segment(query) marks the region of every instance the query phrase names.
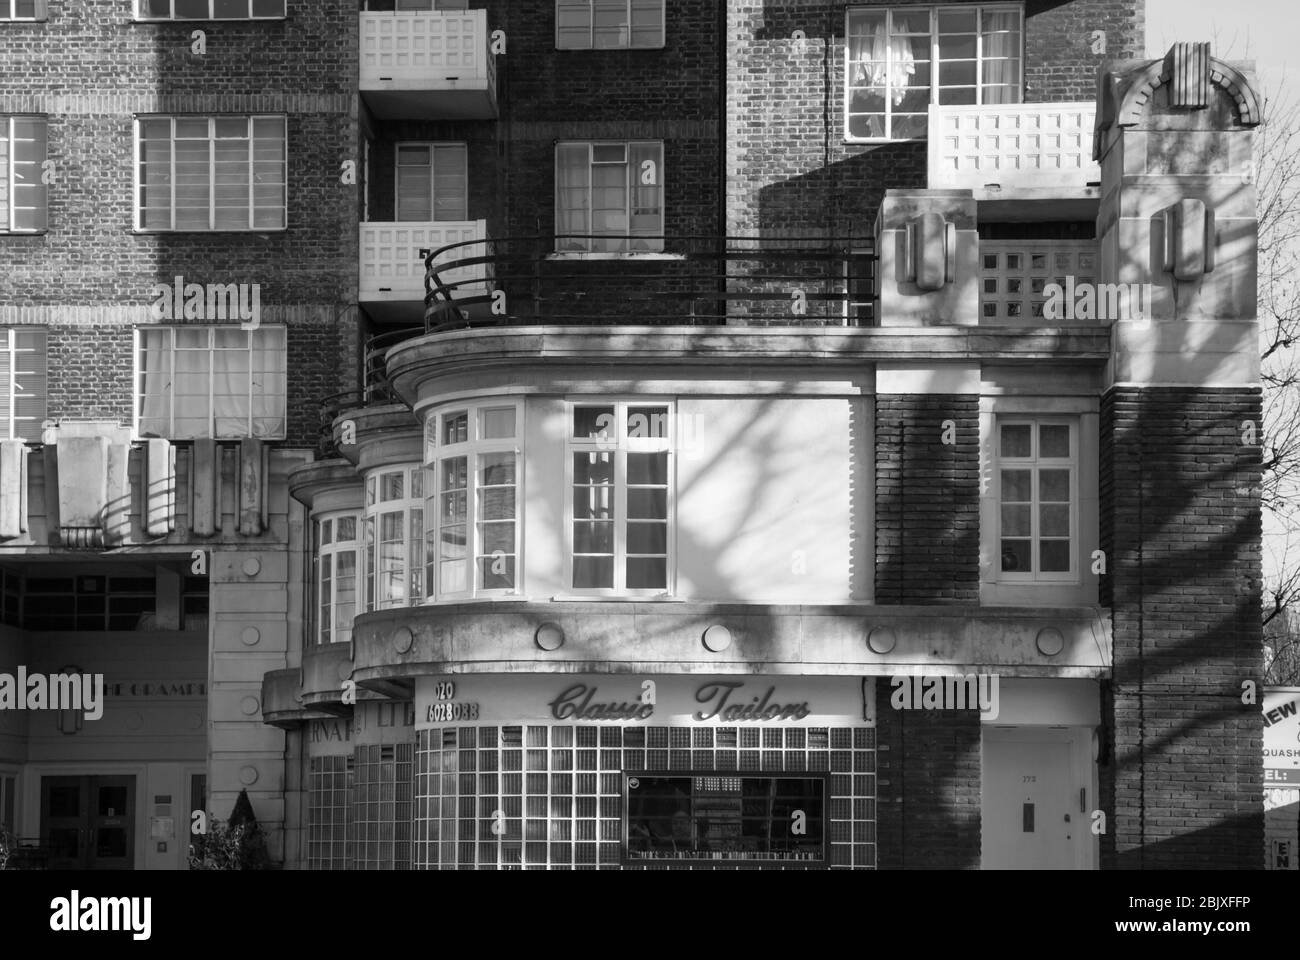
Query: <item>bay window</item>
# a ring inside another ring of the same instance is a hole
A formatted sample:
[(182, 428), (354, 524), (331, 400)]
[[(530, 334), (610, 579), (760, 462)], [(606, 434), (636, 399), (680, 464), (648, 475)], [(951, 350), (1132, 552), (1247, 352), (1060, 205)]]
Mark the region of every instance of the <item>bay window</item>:
[(161, 437), (173, 440), (262, 438), (283, 439), (286, 431), (287, 391), (286, 327), (263, 325), (247, 331), (236, 325), (188, 325), (179, 327), (151, 326), (136, 328), (136, 412), (138, 437)]
[(377, 470), (365, 479), (366, 606), (367, 611), (408, 605), (419, 602), (423, 593), (422, 547), (424, 538), (424, 469), (418, 466)]
[(314, 598), (315, 623), (313, 632), (316, 640), (320, 644), (348, 642), (352, 639), (353, 620), (359, 611), (357, 575), (360, 544), (358, 540), (359, 519), (355, 513), (338, 513), (315, 517), (313, 534)]
[(568, 451), (569, 586), (576, 592), (613, 595), (660, 595), (669, 589), (671, 545), (670, 506), (671, 478), (671, 404), (640, 401), (619, 401), (602, 403), (574, 403), (571, 409)]
[(1006, 417), (997, 421), (997, 477), (1000, 540), (999, 579), (1006, 581), (1072, 581), (1078, 578), (1078, 422), (1063, 419)]
[(519, 438), (522, 434), (522, 405), (513, 401), (495, 401), (447, 407), (431, 415), (426, 428), (426, 446), (430, 480), (425, 518), (425, 596), (431, 600), (514, 594), (519, 591)]
[(849, 140), (910, 139), (926, 137), (929, 104), (1018, 104), (1022, 97), (1022, 8), (1018, 5), (986, 4), (976, 5), (888, 8), (849, 8), (846, 13), (846, 136)]

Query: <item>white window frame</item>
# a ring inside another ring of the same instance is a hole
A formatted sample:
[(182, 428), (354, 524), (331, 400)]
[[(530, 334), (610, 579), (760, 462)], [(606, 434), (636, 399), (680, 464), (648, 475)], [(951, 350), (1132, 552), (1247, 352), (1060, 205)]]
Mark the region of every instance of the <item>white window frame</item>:
[[(393, 212), (394, 222), (410, 223), (427, 222), (468, 222), (469, 196), (469, 174), (468, 147), (466, 141), (423, 141), (405, 140), (394, 143), (393, 168), (393, 193), (394, 199)], [(430, 216), (429, 220), (400, 220), (401, 206), (401, 151), (403, 147), (426, 147), (430, 149), (429, 174)], [(462, 151), (464, 182), (461, 217), (441, 219), (436, 216), (438, 211), (436, 186), (437, 152), (438, 147), (460, 147)]]
[[(568, 400), (565, 405), (564, 548), (564, 582), (567, 593), (576, 597), (672, 597), (675, 593), (676, 571), (676, 402), (668, 398), (603, 398), (584, 397)], [(613, 586), (609, 588), (583, 588), (574, 586), (574, 454), (585, 453), (614, 453), (614, 507)], [(665, 587), (630, 589), (626, 587), (627, 539), (627, 457), (628, 453), (666, 452), (667, 461)], [(585, 407), (614, 407), (616, 436), (592, 438), (574, 438), (573, 431), (575, 410)], [(628, 437), (628, 407), (665, 407), (666, 437)]]
[(30, 16), (19, 16), (16, 12), (20, 0), (0, 0), (0, 22), (18, 22), (22, 23), (43, 22), (48, 21), (48, 5), (47, 0), (33, 0), (34, 15)]
[(280, 414), (281, 430), (272, 435), (260, 435), (259, 440), (284, 440), (287, 432), (287, 397), (288, 393), (287, 346), (287, 326), (278, 324), (262, 324), (252, 329), (242, 330), (235, 324), (196, 324), (174, 325), (153, 324), (134, 328), (134, 403), (133, 431), (136, 439), (142, 439), (141, 430), (144, 402), (143, 331), (171, 330), (168, 340), (168, 383), (175, 384), (176, 330), (208, 330), (208, 351), (210, 355), (215, 349), (215, 331), (241, 330), (246, 336), (246, 346), (249, 357), (248, 370), (246, 431), (237, 435), (221, 436), (216, 435), (216, 412), (214, 400), (215, 376), (209, 376), (208, 414), (209, 418), (208, 433), (202, 437), (175, 437), (176, 407), (176, 393), (174, 388), (168, 391), (168, 439), (183, 441), (197, 439), (236, 440), (255, 437), (252, 431), (254, 390), (253, 345), (256, 337), (278, 334), (286, 364), (283, 381), (285, 385)]
[[(421, 463), (376, 467), (365, 478), (363, 507), (365, 528), (362, 537), (365, 560), (364, 574), (365, 590), (364, 608), (367, 612), (416, 605), (423, 600), (424, 572), (424, 550), (425, 469)], [(405, 599), (381, 599), (379, 574), (382, 525), (382, 517), (397, 513), (401, 518), (401, 576), (406, 592)], [(382, 499), (384, 478), (400, 473), (402, 480), (402, 498)]]
[[(282, 233), (288, 230), (289, 159), (288, 120), (287, 114), (248, 114), (228, 115), (206, 114), (140, 114), (135, 117), (133, 143), (133, 187), (134, 231), (140, 233)], [(249, 149), (248, 215), (246, 227), (216, 226), (215, 125), (218, 120), (245, 120), (247, 124)], [(195, 121), (206, 120), (209, 126), (208, 139), (209, 148), (208, 227), (176, 226), (176, 121)], [(169, 227), (145, 226), (145, 209), (142, 203), (145, 187), (142, 176), (141, 149), (144, 122), (170, 121)], [(255, 161), (255, 129), (257, 121), (280, 121), (282, 132), (283, 156), (282, 165), (283, 205), (276, 207), (257, 207), (256, 202), (256, 182), (255, 163), (268, 161)], [(279, 210), (282, 226), (256, 226), (255, 221), (258, 210)]]
[[(6, 380), (3, 417), (0, 421), (0, 438), (13, 439), (23, 437), (17, 428), (20, 420), (43, 423), (48, 407), (48, 333), (44, 327), (0, 327), (0, 362), (3, 366)], [(17, 399), (34, 398), (40, 396), (42, 413), (39, 417), (17, 417), (15, 410)], [(33, 348), (19, 348), (17, 335), (21, 332), (32, 332), (41, 337), (45, 343), (39, 351)], [(41, 370), (21, 369), (19, 357), (25, 354), (39, 354), (41, 358)], [(26, 390), (19, 377), (25, 378), (30, 375), (44, 383), (44, 390), (40, 393)], [(38, 432), (32, 439), (40, 438)]]
[(39, 114), (0, 114), (0, 140), (5, 141), (5, 159), (0, 175), (4, 177), (5, 208), (3, 216), (0, 220), (0, 234), (33, 235), (47, 232), (49, 213), (48, 190), (42, 190), (42, 206), (34, 209), (42, 209), (41, 227), (19, 227), (15, 225), (15, 189), (18, 184), (15, 168), (15, 154), (17, 138), (16, 128), (18, 121), (39, 121), (44, 127), (46, 148), (44, 156), (37, 160), (34, 172), (38, 178), (38, 185), (43, 186), (44, 162), (48, 157), (48, 137), (49, 133), (48, 116)]
[(976, 38), (976, 105), (982, 104), (983, 90), (982, 74), (983, 54), (983, 14), (988, 13), (1019, 13), (1019, 98), (1015, 103), (1023, 103), (1025, 83), (1025, 16), (1023, 3), (986, 3), (965, 5), (943, 4), (924, 6), (869, 7), (865, 6), (848, 6), (845, 11), (843, 56), (844, 60), (843, 122), (844, 141), (856, 143), (880, 143), (926, 139), (925, 135), (909, 137), (894, 137), (893, 133), (891, 97), (886, 97), (886, 111), (887, 135), (882, 137), (859, 137), (851, 134), (850, 117), (850, 103), (854, 86), (851, 82), (853, 62), (850, 58), (850, 22), (855, 14), (886, 14), (886, 36), (892, 35), (894, 13), (914, 14), (928, 10), (930, 17), (930, 65), (931, 73), (929, 105), (938, 105), (938, 56), (939, 50), (938, 15), (942, 12), (973, 12), (977, 15)]
[[(312, 640), (314, 645), (321, 645), (350, 642), (355, 617), (364, 611), (364, 544), (362, 538), (363, 519), (359, 510), (337, 510), (313, 515), (312, 542), (313, 546), (312, 569), (313, 584), (310, 593), (312, 608)], [(335, 594), (337, 579), (337, 563), (333, 558), (339, 554), (350, 552), (354, 555), (354, 599), (352, 614), (347, 627), (348, 634), (345, 639), (338, 639), (337, 614), (340, 605)], [(330, 617), (329, 640), (325, 639), (321, 614), (323, 590), (322, 581), (325, 557), (330, 557), (330, 595), (328, 606)], [(339, 519), (350, 519), (354, 521), (354, 537), (350, 540), (339, 540), (337, 535)], [(333, 533), (329, 545), (320, 542), (320, 525), (330, 521)]]
[[(1038, 416), (1018, 414), (999, 414), (994, 417), (994, 459), (993, 480), (996, 521), (993, 562), (997, 582), (1017, 584), (1076, 584), (1080, 582), (1080, 503), (1079, 499), (1080, 447), (1080, 418), (1067, 416)], [(1069, 535), (1068, 548), (1070, 567), (1067, 571), (1042, 572), (1038, 570), (1041, 538), (1039, 487), (1038, 473), (1040, 469), (1070, 469)], [(1031, 472), (1030, 509), (1031, 525), (1029, 539), (1030, 545), (1031, 571), (1003, 571), (1001, 558), (1002, 528), (1002, 469), (1023, 469)], [(1068, 426), (1070, 433), (1070, 454), (1068, 459), (1039, 457), (1039, 428), (1044, 425)], [(1002, 428), (1015, 425), (1029, 425), (1031, 429), (1031, 456), (1026, 458), (1004, 456), (1001, 449)]]
[[(621, 241), (621, 249), (612, 252), (616, 255), (632, 255), (663, 252), (666, 223), (666, 196), (664, 166), (664, 144), (662, 140), (637, 139), (633, 140), (562, 140), (555, 143), (554, 170), (554, 218), (557, 254), (609, 256), (611, 251), (596, 251), (591, 248), (600, 240)], [(626, 170), (624, 209), (627, 226), (624, 234), (596, 234), (591, 224), (593, 167), (619, 165), (615, 162), (595, 160), (594, 151), (597, 146), (623, 146), (624, 158), (621, 164)], [(560, 228), (563, 221), (561, 203), (561, 167), (559, 159), (561, 147), (585, 146), (587, 150), (587, 185), (584, 205), (587, 216), (587, 239), (563, 238), (566, 232)], [(634, 144), (652, 144), (658, 148), (655, 173), (659, 195), (659, 226), (656, 234), (648, 237), (633, 234), (631, 224), (633, 179), (638, 175), (630, 156)], [(567, 249), (564, 244), (581, 244), (581, 249)], [(634, 241), (643, 245), (643, 249), (633, 249)]]
[[(638, 0), (622, 0), (625, 13), (625, 43), (596, 45), (595, 16), (595, 3), (604, 2), (613, 7), (618, 0), (557, 0), (554, 7), (555, 19), (555, 46), (557, 50), (665, 49), (666, 41), (666, 0), (657, 0), (659, 18), (657, 43), (632, 43), (632, 6)], [(561, 8), (570, 8), (575, 12), (585, 7), (587, 26), (587, 39), (585, 44), (572, 44), (563, 42), (561, 32)]]
[(187, 23), (206, 22), (238, 22), (252, 20), (287, 20), (287, 0), (280, 0), (281, 12), (273, 16), (254, 15), (254, 0), (244, 0), (249, 12), (245, 17), (214, 17), (215, 0), (207, 0), (208, 17), (176, 17), (175, 12), (175, 0), (168, 0), (169, 16), (148, 16), (148, 0), (135, 0), (135, 20), (142, 22), (183, 22)]
[[(469, 400), (441, 405), (427, 414), (425, 433), (425, 506), (424, 603), (452, 602), (485, 597), (520, 597), (524, 596), (523, 507), (525, 502), (523, 445), (525, 408), (522, 400), (511, 398)], [(495, 453), (512, 453), (515, 457), (514, 550), (514, 583), (512, 587), (494, 588), (482, 586), (478, 553), (480, 516), (479, 510), (478, 456)], [(466, 494), (467, 498), (465, 560), (469, 565), (466, 590), (444, 591), (440, 588), (441, 561), (437, 554), (441, 539), (441, 513), (438, 507), (442, 480), (440, 468), (442, 460), (466, 457)], [(514, 412), (514, 437), (482, 439), (484, 411), (511, 408)], [(466, 440), (448, 444), (442, 442), (442, 425), (446, 416), (465, 413), (468, 421)]]

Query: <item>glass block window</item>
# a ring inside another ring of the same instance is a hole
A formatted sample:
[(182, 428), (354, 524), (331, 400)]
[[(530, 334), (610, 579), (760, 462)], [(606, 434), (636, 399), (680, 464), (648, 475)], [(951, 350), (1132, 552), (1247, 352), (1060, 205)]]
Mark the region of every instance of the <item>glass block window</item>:
[(1059, 419), (999, 418), (997, 425), (997, 465), (1000, 535), (1000, 579), (1011, 581), (1072, 581), (1077, 579), (1078, 473), (1078, 421)]
[(424, 505), (424, 467), (417, 465), (375, 470), (365, 480), (365, 499), (366, 610), (372, 610), (411, 605), (420, 601), (423, 595)]
[(509, 400), (446, 407), (431, 414), (426, 425), (426, 462), (430, 473), (425, 514), (425, 597), (434, 600), (519, 592), (519, 475), (523, 404)]
[(353, 870), (390, 870), (411, 869), (412, 837), (413, 743), (383, 745), (359, 745), (354, 749)]
[(999, 322), (1060, 323), (1059, 319), (1047, 320), (1044, 313), (1048, 285), (1057, 284), (1064, 290), (1068, 278), (1073, 277), (1074, 285), (1095, 283), (1097, 245), (1095, 240), (1074, 241), (1064, 240), (981, 240), (979, 250), (981, 261), (981, 322)]
[(308, 837), (307, 852), (308, 870), (345, 870), (350, 868), (352, 855), (349, 845), (349, 822), (351, 818), (353, 781), (353, 758), (349, 756), (310, 757), (308, 792)]
[[(807, 869), (826, 864), (772, 857), (707, 861), (666, 858), (628, 859), (629, 773), (644, 780), (678, 779), (701, 780), (701, 798), (739, 780), (738, 770), (768, 782), (790, 780), (773, 796), (787, 807), (793, 797), (821, 815), (819, 828), (831, 869), (875, 868), (875, 730), (870, 728), (698, 728), (522, 725), (494, 727), (446, 727), (417, 731), (415, 864), (416, 868), (471, 869)], [(747, 798), (753, 830), (764, 816), (756, 794)], [(821, 793), (806, 784), (810, 779), (822, 783)], [(718, 817), (717, 833), (728, 829)]]

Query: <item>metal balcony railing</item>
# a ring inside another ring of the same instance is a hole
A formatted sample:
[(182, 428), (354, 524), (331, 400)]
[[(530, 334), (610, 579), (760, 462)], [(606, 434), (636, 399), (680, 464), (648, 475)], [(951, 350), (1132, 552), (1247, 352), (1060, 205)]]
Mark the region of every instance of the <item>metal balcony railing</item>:
[[(730, 325), (875, 326), (874, 281), (876, 253), (871, 237), (752, 237), (680, 236), (613, 238), (607, 235), (566, 234), (499, 238), (452, 244), (431, 251), (425, 259), (425, 333), (470, 326), (512, 325), (721, 326)], [(643, 247), (611, 252), (556, 252), (557, 244), (600, 250), (616, 243)], [(491, 275), (492, 289), (462, 278)]]

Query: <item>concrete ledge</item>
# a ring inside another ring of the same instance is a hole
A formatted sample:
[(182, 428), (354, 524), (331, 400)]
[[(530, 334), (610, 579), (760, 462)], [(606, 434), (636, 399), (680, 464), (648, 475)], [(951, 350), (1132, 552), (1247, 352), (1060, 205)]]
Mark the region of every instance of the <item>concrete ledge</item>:
[[(1110, 623), (1105, 610), (1093, 607), (870, 606), (796, 606), (695, 603), (525, 602), (505, 604), (485, 602), (414, 607), (364, 614), (354, 622), (355, 678), (359, 685), (382, 691), (400, 679), (429, 674), (545, 672), (857, 675), (996, 673), (1007, 676), (1092, 678), (1109, 676), (1112, 661)], [(705, 646), (704, 631), (725, 626), (730, 643), (718, 644), (716, 629)], [(1045, 630), (1044, 647), (1060, 651), (1045, 655), (1037, 642)]]
[(328, 713), (341, 715), (351, 711), (351, 705), (343, 705), (343, 682), (353, 676), (352, 643), (335, 643), (324, 645), (314, 645), (304, 652), (302, 670), (302, 704), (307, 707), (315, 707)]

